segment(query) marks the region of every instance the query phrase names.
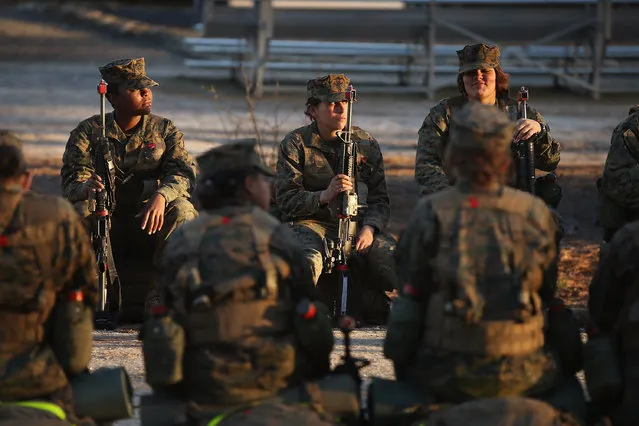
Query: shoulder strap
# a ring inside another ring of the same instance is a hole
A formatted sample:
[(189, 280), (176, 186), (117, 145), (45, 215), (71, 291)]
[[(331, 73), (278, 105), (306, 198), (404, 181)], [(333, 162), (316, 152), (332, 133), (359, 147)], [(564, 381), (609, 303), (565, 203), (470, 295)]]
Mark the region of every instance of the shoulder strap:
[[(200, 215), (182, 227), (185, 239), (183, 243), (186, 247), (186, 252), (190, 254), (195, 254), (199, 253), (205, 229), (210, 226), (216, 226), (222, 223), (224, 217), (217, 215), (208, 215)], [(187, 283), (189, 291), (193, 291), (201, 285), (202, 281), (199, 270), (199, 256), (188, 256), (188, 260), (181, 266), (176, 275), (176, 281)]]
[(271, 256), (269, 248), (270, 241), (273, 234), (279, 223), (276, 219), (255, 206), (252, 213), (253, 222), (252, 223), (252, 230), (255, 242), (255, 246), (258, 259), (264, 269), (266, 274), (265, 287), (270, 295), (277, 295), (278, 291), (278, 283), (277, 270)]

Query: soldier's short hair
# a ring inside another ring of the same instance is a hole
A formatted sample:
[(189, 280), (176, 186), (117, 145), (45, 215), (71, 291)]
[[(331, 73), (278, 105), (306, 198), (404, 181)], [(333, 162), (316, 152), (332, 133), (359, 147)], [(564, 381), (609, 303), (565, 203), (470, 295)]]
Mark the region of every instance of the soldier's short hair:
[(232, 199), (238, 196), (238, 191), (243, 188), (246, 177), (260, 174), (273, 177), (275, 173), (263, 163), (257, 151), (257, 139), (243, 139), (209, 150), (196, 158), (200, 170), (200, 174), (196, 188), (196, 196), (204, 208), (210, 208), (222, 201)]
[(483, 185), (496, 180), (503, 180), (506, 176), (507, 170), (504, 166), (511, 162), (511, 143), (514, 131), (515, 125), (506, 114), (495, 107), (474, 102), (470, 102), (454, 113), (451, 120), (449, 142), (445, 156), (447, 167), (454, 169), (453, 173), (460, 177), (464, 177), (478, 184)]
[(9, 131), (5, 130), (0, 130), (0, 180), (12, 179), (25, 173), (27, 169), (27, 165), (22, 148), (22, 142), (16, 135)]

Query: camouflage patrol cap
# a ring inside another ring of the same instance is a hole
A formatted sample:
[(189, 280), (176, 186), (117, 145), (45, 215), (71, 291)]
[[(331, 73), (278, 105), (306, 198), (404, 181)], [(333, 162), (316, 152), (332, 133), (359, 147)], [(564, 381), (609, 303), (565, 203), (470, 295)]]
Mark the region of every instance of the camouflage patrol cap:
[(257, 143), (257, 139), (242, 139), (209, 150), (196, 158), (202, 178), (209, 177), (216, 173), (223, 171), (235, 170), (242, 171), (256, 171), (268, 176), (275, 176), (275, 173), (265, 165), (263, 163), (256, 149)]
[(460, 65), (459, 72), (460, 74), (465, 72), (474, 70), (494, 68), (500, 65), (500, 49), (496, 46), (491, 46), (481, 43), (482, 44), (467, 45), (461, 50), (457, 51)]
[(466, 149), (477, 149), (488, 152), (495, 152), (504, 150), (510, 148), (510, 144), (514, 133), (515, 123), (510, 120), (507, 114), (496, 108), (495, 106), (485, 105), (475, 102), (470, 102), (454, 114), (451, 120), (450, 135), (450, 143), (451, 147)]
[(315, 98), (321, 101), (332, 102), (337, 102), (345, 100), (346, 98), (345, 92), (351, 80), (343, 74), (330, 74), (319, 78), (310, 80), (307, 83), (307, 99)]
[(27, 170), (27, 164), (23, 152), (23, 142), (14, 134), (7, 130), (0, 130), (0, 179), (15, 177), (23, 173)]
[(160, 85), (146, 75), (144, 58), (136, 58), (134, 59), (123, 59), (117, 60), (99, 68), (102, 78), (109, 84), (114, 84), (125, 83), (127, 88), (134, 89), (141, 89)]

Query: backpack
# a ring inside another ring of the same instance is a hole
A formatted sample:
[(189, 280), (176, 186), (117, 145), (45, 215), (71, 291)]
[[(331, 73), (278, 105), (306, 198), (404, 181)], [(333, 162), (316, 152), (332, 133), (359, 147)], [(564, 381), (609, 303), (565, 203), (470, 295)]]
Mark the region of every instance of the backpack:
[(540, 256), (540, 249), (534, 245), (542, 230), (526, 223), (530, 211), (535, 209), (533, 196), (505, 187), (501, 196), (475, 194), (470, 197), (452, 188), (434, 195), (429, 199), (439, 225), (439, 248), (433, 267), (439, 290), (430, 297), (427, 310), (425, 339), (428, 346), (458, 353), (486, 356), (515, 356), (529, 354), (544, 346), (544, 319), (538, 291), (541, 285), (546, 260)]

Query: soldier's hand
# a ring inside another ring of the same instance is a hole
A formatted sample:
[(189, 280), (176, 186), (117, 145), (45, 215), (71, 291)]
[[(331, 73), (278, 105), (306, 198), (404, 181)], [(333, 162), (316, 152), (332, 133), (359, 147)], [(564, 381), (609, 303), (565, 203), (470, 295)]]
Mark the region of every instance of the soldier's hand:
[(515, 131), (513, 142), (518, 142), (522, 140), (526, 140), (537, 134), (541, 131), (541, 124), (534, 120), (521, 118), (517, 121)]
[(355, 247), (357, 252), (366, 253), (370, 248), (373, 242), (374, 236), (374, 228), (369, 225), (364, 225), (357, 237), (356, 245)]
[(337, 174), (331, 181), (329, 185), (325, 190), (321, 192), (320, 197), (320, 204), (326, 204), (334, 199), (341, 193), (352, 189), (353, 185), (348, 176), (343, 174)]
[(166, 199), (160, 194), (155, 194), (146, 204), (140, 213), (135, 217), (142, 217), (141, 229), (146, 231), (150, 235), (154, 234), (162, 228), (164, 221), (165, 205)]
[(98, 192), (102, 191), (105, 187), (100, 176), (94, 173), (93, 173), (91, 177), (83, 183), (83, 191), (88, 199), (90, 192)]

